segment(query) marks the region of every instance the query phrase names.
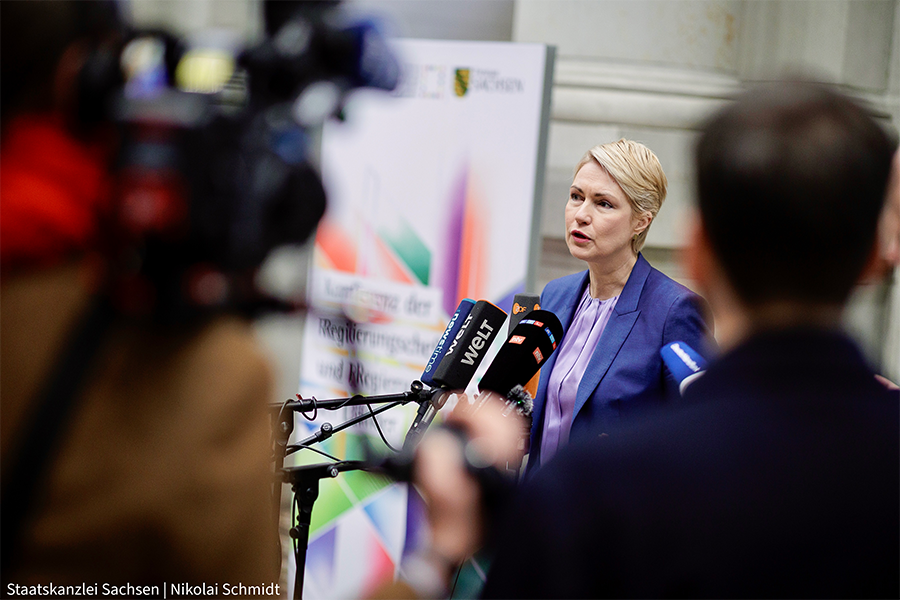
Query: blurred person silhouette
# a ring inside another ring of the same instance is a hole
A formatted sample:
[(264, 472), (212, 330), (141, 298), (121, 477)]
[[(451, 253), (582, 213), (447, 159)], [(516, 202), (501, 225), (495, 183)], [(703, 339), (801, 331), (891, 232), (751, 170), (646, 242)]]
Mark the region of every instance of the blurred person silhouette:
[[(2, 2), (2, 146), (0, 152), (0, 394), (2, 398), (2, 573), (4, 594), (23, 586), (98, 584), (140, 586), (245, 584), (266, 587), (279, 581), (279, 554), (272, 499), (272, 448), (269, 407), (273, 383), (271, 369), (244, 309), (229, 300), (240, 279), (226, 277), (234, 263), (250, 273), (260, 257), (235, 251), (233, 263), (216, 263), (218, 248), (207, 239), (174, 242), (188, 229), (183, 220), (209, 207), (206, 233), (215, 238), (240, 211), (212, 196), (205, 206), (177, 204), (189, 186), (226, 186), (225, 175), (241, 169), (221, 170), (215, 180), (198, 176), (186, 185), (158, 160), (176, 154), (208, 164), (235, 150), (228, 141), (250, 137), (219, 135), (231, 125), (216, 120), (196, 138), (213, 138), (215, 152), (183, 151), (190, 123), (173, 135), (157, 122), (135, 129), (152, 140), (130, 148), (148, 162), (122, 176), (123, 129), (110, 118), (106, 103), (112, 90), (122, 86), (119, 56), (126, 33), (115, 2), (48, 1), (44, 2)], [(324, 191), (308, 165), (257, 152), (268, 184), (254, 197), (280, 229), (262, 241), (304, 241), (324, 211)], [(176, 223), (142, 247), (109, 250), (123, 236), (122, 214), (133, 224), (148, 216)], [(122, 190), (129, 177), (140, 179), (141, 188), (123, 205)], [(244, 242), (260, 222), (235, 220)], [(171, 94), (165, 98), (193, 102), (198, 98)], [(146, 106), (164, 106), (154, 96)], [(126, 587), (126, 595), (143, 593)]]
[[(841, 329), (841, 312), (854, 285), (879, 254), (878, 227), (896, 144), (863, 107), (829, 86), (793, 80), (761, 86), (744, 93), (705, 124), (696, 148), (698, 215), (685, 256), (685, 266), (714, 311), (722, 354), (685, 391), (684, 405), (610, 437), (580, 440), (567, 447), (520, 488), (492, 538), (495, 556), (482, 594), (487, 598), (683, 597), (898, 597), (900, 586), (900, 394), (879, 383), (857, 347)], [(447, 513), (433, 518), (436, 564), (455, 564), (485, 540), (481, 530), (463, 527), (465, 513), (479, 510), (459, 499), (479, 495), (477, 480), (469, 475), (442, 493), (441, 482), (459, 472), (426, 436), (416, 463), (416, 477), (431, 506)], [(501, 440), (513, 422), (462, 414), (455, 417), (473, 440)]]

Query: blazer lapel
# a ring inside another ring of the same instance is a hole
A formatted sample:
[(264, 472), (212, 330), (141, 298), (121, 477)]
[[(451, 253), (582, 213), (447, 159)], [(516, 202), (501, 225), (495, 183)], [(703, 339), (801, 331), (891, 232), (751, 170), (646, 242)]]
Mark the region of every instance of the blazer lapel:
[(572, 421), (598, 387), (631, 331), (640, 313), (636, 307), (651, 267), (639, 252), (637, 261), (621, 293), (611, 316), (598, 342), (578, 389)]

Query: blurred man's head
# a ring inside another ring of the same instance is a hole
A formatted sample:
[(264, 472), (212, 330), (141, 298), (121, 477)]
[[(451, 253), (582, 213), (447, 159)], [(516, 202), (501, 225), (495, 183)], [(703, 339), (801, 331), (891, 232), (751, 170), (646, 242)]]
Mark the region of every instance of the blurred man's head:
[(895, 144), (865, 109), (829, 87), (806, 82), (792, 81), (763, 86), (745, 93), (706, 124), (696, 149), (697, 189), (702, 229), (706, 245), (740, 305), (755, 311), (786, 303), (796, 306), (839, 307), (845, 302), (872, 255)]

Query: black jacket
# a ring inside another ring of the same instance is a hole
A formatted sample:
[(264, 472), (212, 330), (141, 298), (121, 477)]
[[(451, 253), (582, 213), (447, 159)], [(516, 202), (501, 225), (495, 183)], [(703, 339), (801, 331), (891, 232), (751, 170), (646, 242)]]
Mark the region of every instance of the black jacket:
[(821, 331), (791, 331), (759, 335), (714, 362), (705, 375), (686, 389), (684, 406), (655, 415), (613, 435), (572, 445), (557, 456), (552, 469), (542, 469), (523, 489), (502, 528), (483, 595), (488, 598), (673, 597), (899, 597), (900, 585), (900, 396), (878, 383), (854, 344), (841, 334)]

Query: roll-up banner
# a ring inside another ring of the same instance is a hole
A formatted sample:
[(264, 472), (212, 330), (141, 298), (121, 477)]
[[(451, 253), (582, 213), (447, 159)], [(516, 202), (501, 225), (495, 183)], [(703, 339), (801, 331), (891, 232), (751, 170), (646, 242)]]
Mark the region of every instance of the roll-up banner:
[[(403, 393), (419, 377), (461, 299), (487, 300), (509, 312), (514, 294), (532, 290), (539, 247), (540, 199), (542, 193), (554, 52), (551, 46), (521, 43), (397, 40), (392, 44), (402, 64), (401, 84), (392, 94), (360, 89), (350, 100), (344, 122), (324, 127), (321, 164), (329, 205), (317, 232), (308, 293), (310, 308), (304, 330), (299, 391), (303, 398), (329, 399)], [(348, 471), (320, 483), (319, 497), (314, 504), (303, 591), (303, 598), (363, 597), (385, 581), (404, 575), (404, 561), (423, 543), (424, 508), (414, 489), (359, 471)], [(364, 459), (366, 446), (380, 454), (391, 453), (384, 440), (398, 450), (419, 406), (413, 402), (384, 412), (313, 446), (341, 459)], [(298, 417), (294, 439), (306, 439), (326, 421), (336, 425), (370, 410), (365, 405)], [(288, 464), (322, 463), (328, 460), (308, 449), (290, 456)], [(506, 338), (499, 335), (493, 353)], [(490, 353), (479, 372), (490, 363)]]

